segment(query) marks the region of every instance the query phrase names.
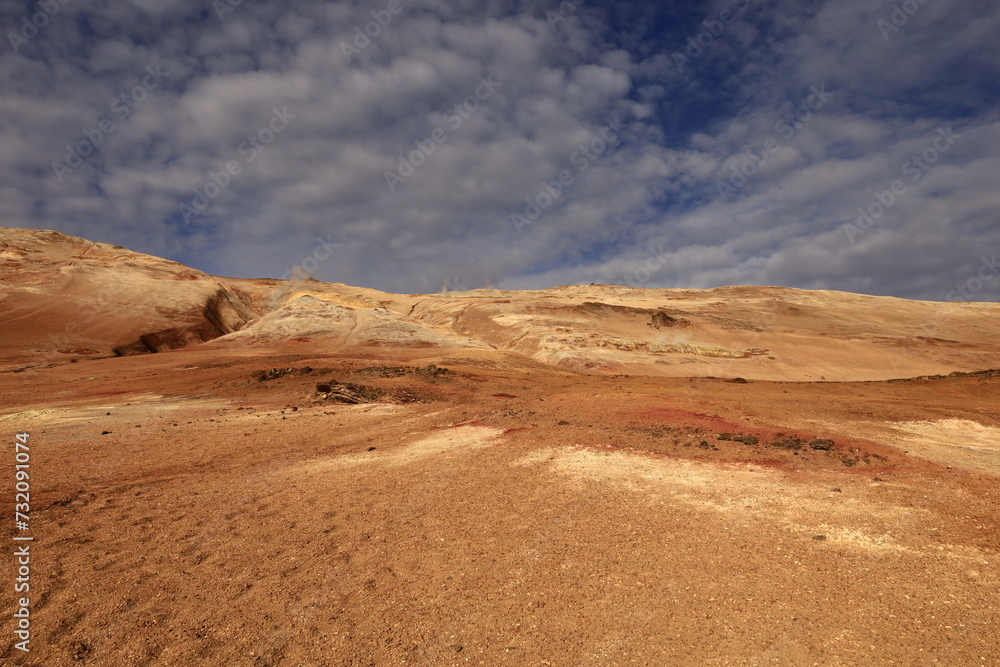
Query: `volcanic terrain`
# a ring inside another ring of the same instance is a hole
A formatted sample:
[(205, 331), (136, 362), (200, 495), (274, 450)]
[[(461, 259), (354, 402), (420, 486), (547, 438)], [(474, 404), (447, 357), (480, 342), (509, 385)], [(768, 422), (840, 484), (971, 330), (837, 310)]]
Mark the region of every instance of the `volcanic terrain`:
[[(25, 432), (30, 446), (30, 531), (4, 523), (6, 540), (31, 535), (30, 654), (8, 630), (0, 655), (9, 664), (38, 665), (990, 665), (1000, 661), (1000, 304), (928, 302), (789, 288), (642, 289), (605, 285), (400, 295), (336, 283), (220, 278), (162, 259), (54, 232), (0, 228), (0, 425), (6, 445), (1, 500), (14, 508), (15, 438)], [(14, 629), (16, 559), (8, 549), (0, 607), (6, 628)]]

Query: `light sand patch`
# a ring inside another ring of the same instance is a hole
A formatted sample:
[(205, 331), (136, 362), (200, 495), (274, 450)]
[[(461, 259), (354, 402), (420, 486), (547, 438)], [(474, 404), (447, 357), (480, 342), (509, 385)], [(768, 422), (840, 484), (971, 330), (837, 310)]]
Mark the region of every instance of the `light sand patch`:
[(505, 313), (491, 316), (489, 319), (498, 324), (505, 326), (524, 324), (530, 325), (535, 323), (538, 319), (537, 314), (527, 314)]
[(550, 448), (540, 448), (522, 457), (511, 462), (511, 465), (519, 467), (528, 467), (540, 464), (554, 461), (558, 453), (557, 450)]
[(975, 421), (960, 419), (942, 419), (944, 420), (900, 422), (881, 425), (890, 443), (920, 457), (940, 462), (992, 472), (1000, 472), (1000, 428), (983, 425)]
[(417, 459), (444, 453), (456, 449), (477, 449), (490, 444), (503, 433), (502, 429), (477, 426), (463, 426), (458, 428), (445, 429), (415, 442), (402, 449), (387, 453), (388, 457), (392, 459), (394, 464), (404, 464)]
[(852, 528), (840, 526), (821, 526), (814, 530), (826, 537), (826, 541), (838, 546), (852, 548), (864, 551), (893, 552), (898, 553), (911, 552), (912, 550), (899, 544), (895, 538), (886, 534), (877, 534), (866, 532)]
[(620, 452), (578, 448), (543, 448), (513, 461), (514, 466), (546, 466), (569, 477), (602, 481), (639, 493), (666, 495), (697, 508), (726, 514), (746, 526), (762, 520), (770, 524), (778, 523), (790, 531), (810, 536), (822, 534), (839, 546), (887, 553), (911, 550), (878, 527), (900, 527), (928, 518), (926, 511), (918, 508), (891, 506), (880, 507), (863, 497), (847, 497), (823, 487), (792, 483), (785, 480), (780, 472), (752, 465), (714, 465), (684, 460), (635, 456)]
[(32, 421), (51, 417), (55, 411), (51, 409), (43, 409), (39, 410), (31, 410), (8, 414), (6, 415), (0, 415), (0, 422), (9, 420), (16, 421)]
[(619, 452), (578, 448), (580, 449), (549, 450), (551, 463), (556, 470), (563, 473), (605, 481), (624, 483), (637, 488), (640, 482), (658, 482), (689, 487), (695, 486), (703, 487), (711, 483), (711, 479), (700, 466), (690, 461), (670, 460), (655, 460), (645, 457), (627, 456)]
[(401, 409), (399, 405), (388, 403), (377, 403), (373, 404), (361, 404), (353, 406), (347, 406), (349, 410), (363, 413), (367, 413), (383, 415), (397, 412)]
[(146, 421), (182, 409), (200, 409), (215, 412), (230, 404), (228, 400), (187, 397), (166, 398), (158, 394), (149, 392), (140, 394), (124, 394), (119, 397), (120, 403), (102, 403), (94, 405), (57, 406), (38, 410), (31, 410), (0, 416), (0, 421), (10, 421), (25, 422), (36, 428), (44, 426), (55, 427), (69, 427), (81, 424), (91, 424), (110, 421), (109, 418), (119, 421)]
[(301, 465), (302, 472), (315, 473), (337, 468), (369, 464), (379, 464), (396, 466), (405, 465), (418, 460), (459, 450), (478, 449), (490, 444), (504, 432), (500, 429), (478, 426), (463, 426), (442, 430), (403, 447), (387, 451), (377, 450), (369, 452), (340, 455), (307, 462)]

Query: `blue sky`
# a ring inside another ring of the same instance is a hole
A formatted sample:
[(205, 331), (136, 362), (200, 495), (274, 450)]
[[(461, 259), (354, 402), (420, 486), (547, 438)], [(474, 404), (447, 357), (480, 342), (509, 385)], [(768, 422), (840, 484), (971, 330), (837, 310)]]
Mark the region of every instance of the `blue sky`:
[(317, 278), (404, 293), (480, 287), (529, 288), (596, 282), (652, 287), (709, 287), (738, 284), (779, 285), (927, 299), (1000, 300), (1000, 187), (1000, 5), (984, 0), (867, 1), (755, 0), (655, 3), (384, 0), (351, 3), (150, 0), (110, 3), (0, 3), (0, 225), (57, 230), (170, 258), (212, 273), (240, 277), (283, 277), (298, 265)]

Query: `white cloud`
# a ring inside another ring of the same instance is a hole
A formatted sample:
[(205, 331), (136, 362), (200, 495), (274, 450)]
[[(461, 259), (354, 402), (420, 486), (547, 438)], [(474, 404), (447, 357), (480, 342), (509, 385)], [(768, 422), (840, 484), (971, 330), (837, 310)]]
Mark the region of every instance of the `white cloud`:
[[(334, 257), (317, 268), (317, 277), (402, 291), (436, 290), (447, 277), (464, 286), (540, 286), (570, 282), (621, 282), (648, 261), (650, 243), (662, 239), (668, 251), (644, 284), (711, 286), (727, 283), (787, 284), (941, 298), (984, 251), (999, 246), (994, 178), (1000, 161), (1000, 124), (995, 113), (1000, 9), (971, 9), (957, 0), (931, 2), (887, 41), (876, 29), (881, 10), (863, 2), (757, 2), (681, 74), (668, 57), (690, 36), (684, 27), (649, 28), (659, 8), (615, 6), (643, 20), (615, 33), (602, 4), (584, 5), (552, 31), (541, 3), (410, 2), (348, 63), (341, 47), (387, 3), (241, 4), (221, 20), (201, 2), (134, 2), (99, 8), (70, 5), (18, 54), (0, 52), (0, 169), (4, 175), (0, 212), (6, 225), (50, 228), (121, 244), (229, 275), (281, 275), (310, 253), (319, 236), (342, 244)], [(949, 123), (961, 129), (963, 138), (871, 228), (851, 243), (841, 225), (899, 176), (903, 165)], [(148, 65), (169, 73), (61, 183), (51, 167), (110, 114), (113, 99), (141, 84)], [(781, 146), (729, 201), (721, 201), (716, 185), (771, 137)], [(234, 160), (240, 169), (191, 225), (181, 221), (178, 209)], [(510, 220), (565, 170), (573, 179), (521, 235)], [(787, 139), (775, 124), (805, 100), (812, 86), (825, 86), (835, 94)], [(393, 192), (385, 176), (437, 131), (446, 137)], [(295, 116), (262, 150), (240, 152), (241, 145), (266, 128), (276, 106)], [(598, 155), (582, 152), (616, 116), (624, 128)], [(500, 83), (472, 109), (454, 109), (475, 95), (483, 76)], [(717, 16), (723, 2), (693, 10), (698, 16)], [(975, 297), (1000, 298), (999, 279)], [(89, 32), (81, 32), (77, 18), (89, 20)], [(663, 43), (649, 42), (658, 29)]]

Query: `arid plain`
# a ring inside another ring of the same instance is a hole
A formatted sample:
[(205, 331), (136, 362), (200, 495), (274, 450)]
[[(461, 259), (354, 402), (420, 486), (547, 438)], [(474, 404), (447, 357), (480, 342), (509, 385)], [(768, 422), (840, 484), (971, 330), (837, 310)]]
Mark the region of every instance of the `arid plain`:
[[(0, 423), (5, 441), (3, 503), (14, 506), (14, 434), (31, 434), (31, 653), (18, 652), (8, 631), (0, 655), (10, 665), (90, 665), (988, 665), (1000, 662), (1000, 369), (1000, 304), (926, 302), (789, 288), (639, 289), (608, 285), (401, 295), (333, 283), (219, 278), (158, 258), (57, 233), (0, 228)], [(0, 607), (5, 627), (12, 627), (14, 559), (6, 559)], [(12, 519), (2, 528), (8, 542), (18, 534)]]

